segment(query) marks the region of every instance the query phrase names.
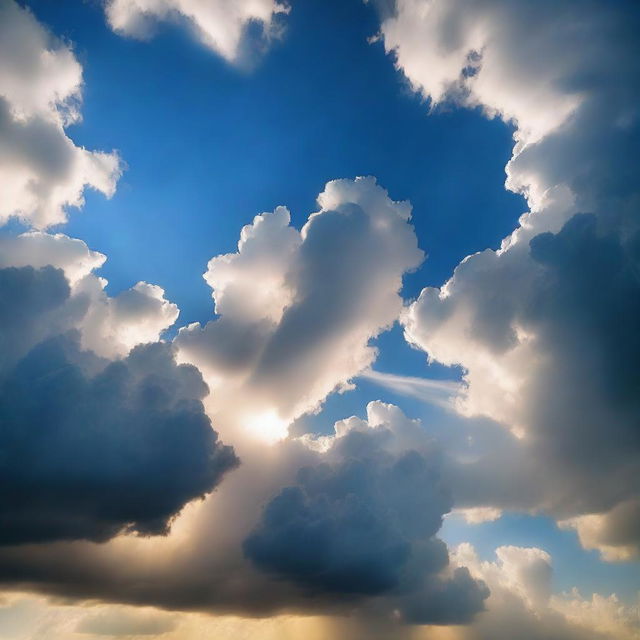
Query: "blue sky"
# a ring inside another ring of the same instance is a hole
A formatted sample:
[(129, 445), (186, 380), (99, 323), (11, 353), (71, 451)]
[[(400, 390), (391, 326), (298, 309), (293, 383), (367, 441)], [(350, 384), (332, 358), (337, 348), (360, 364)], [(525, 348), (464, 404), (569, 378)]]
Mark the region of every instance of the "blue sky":
[[(595, 0), (577, 8), (570, 1), (533, 3), (528, 0), (291, 1), (290, 12), (277, 13), (276, 0), (257, 0), (267, 18), (241, 19), (242, 43), (255, 49), (249, 65), (210, 42), (202, 4), (189, 12), (182, 0), (144, 0), (155, 27), (141, 38), (137, 0), (0, 0), (7, 40), (0, 59), (0, 180), (8, 187), (0, 205), (0, 418), (11, 437), (0, 443), (14, 463), (0, 467), (0, 478), (28, 507), (0, 507), (0, 581), (33, 585), (29, 611), (54, 611), (38, 594), (93, 599), (98, 622), (69, 607), (55, 633), (114, 639), (122, 622), (125, 632), (150, 634), (159, 640), (193, 640), (201, 612), (211, 633), (222, 633), (214, 624), (233, 614), (250, 638), (285, 637), (279, 614), (320, 616), (304, 633), (360, 638), (343, 629), (347, 611), (361, 636), (441, 639), (436, 625), (454, 625), (453, 640), (509, 640), (512, 613), (522, 622), (523, 639), (634, 639), (640, 622), (636, 329), (640, 311), (640, 230), (633, 168), (638, 161), (627, 141), (638, 135), (640, 71), (632, 26), (640, 26), (640, 10)], [(24, 603), (0, 605), (0, 626), (27, 640), (40, 613), (24, 613)], [(231, 5), (212, 0), (207, 5), (229, 34), (234, 29)], [(64, 111), (81, 94), (80, 119), (69, 122)], [(402, 206), (392, 201), (410, 201), (411, 229)], [(275, 31), (272, 41), (260, 40), (260, 29)], [(466, 579), (449, 568), (465, 562)], [(450, 547), (443, 565), (439, 538)], [(405, 417), (422, 421), (417, 435)], [(21, 467), (35, 470), (37, 478), (22, 477)], [(105, 164), (84, 166), (83, 154)], [(265, 615), (262, 630), (248, 620)]]
[(69, 130), (75, 141), (89, 148), (118, 149), (128, 166), (114, 198), (109, 201), (90, 193), (82, 212), (64, 228), (110, 258), (102, 270), (114, 293), (142, 279), (160, 284), (180, 307), (182, 324), (210, 318), (210, 292), (200, 278), (210, 257), (235, 250), (240, 228), (257, 214), (282, 204), (288, 207), (298, 228), (317, 207), (314, 199), (329, 179), (374, 174), (396, 200), (410, 200), (414, 208), (413, 221), (422, 247), (430, 256), (421, 269), (405, 279), (406, 297), (415, 297), (424, 285), (440, 285), (464, 256), (490, 246), (495, 248), (527, 208), (521, 197), (504, 190), (504, 168), (512, 147), (511, 130), (499, 120), (487, 120), (479, 112), (448, 108), (426, 118), (427, 104), (410, 90), (379, 44), (368, 44), (367, 39), (378, 31), (374, 8), (352, 0), (343, 3), (303, 2), (287, 17), (284, 36), (251, 71), (237, 70), (199, 44), (180, 28), (164, 24), (151, 42), (123, 39), (106, 28), (100, 8), (91, 3), (29, 3), (37, 16), (59, 34), (71, 40), (84, 69), (85, 86), (82, 123)]

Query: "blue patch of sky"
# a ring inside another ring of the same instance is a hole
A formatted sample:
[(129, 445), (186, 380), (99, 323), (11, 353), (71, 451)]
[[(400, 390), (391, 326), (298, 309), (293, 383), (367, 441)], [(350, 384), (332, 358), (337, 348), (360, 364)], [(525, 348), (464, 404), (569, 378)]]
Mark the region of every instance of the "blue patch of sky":
[(89, 148), (118, 149), (128, 166), (112, 201), (88, 192), (86, 207), (61, 229), (109, 256), (102, 273), (110, 282), (110, 292), (116, 292), (142, 279), (161, 285), (182, 310), (180, 324), (211, 318), (210, 292), (201, 278), (210, 257), (235, 250), (241, 226), (251, 221), (254, 215), (285, 203), (291, 210), (294, 223), (299, 228), (316, 207), (315, 198), (329, 179), (374, 174), (394, 199), (408, 199), (414, 204), (414, 222), (421, 246), (430, 256), (422, 268), (405, 279), (405, 296), (414, 298), (425, 284), (441, 284), (464, 255), (497, 244), (512, 228), (525, 207), (523, 199), (504, 190), (504, 167), (512, 148), (511, 130), (498, 120), (488, 120), (476, 111), (450, 109), (429, 116), (427, 104), (411, 91), (380, 43), (370, 44), (366, 40), (378, 30), (374, 10), (358, 0), (294, 2), (284, 34), (249, 73), (235, 68), (194, 40), (184, 27), (162, 24), (153, 40), (142, 42), (117, 36), (107, 28), (99, 2), (33, 0), (29, 4), (36, 15), (57, 34), (72, 42), (85, 71), (83, 122), (68, 129), (74, 141)]

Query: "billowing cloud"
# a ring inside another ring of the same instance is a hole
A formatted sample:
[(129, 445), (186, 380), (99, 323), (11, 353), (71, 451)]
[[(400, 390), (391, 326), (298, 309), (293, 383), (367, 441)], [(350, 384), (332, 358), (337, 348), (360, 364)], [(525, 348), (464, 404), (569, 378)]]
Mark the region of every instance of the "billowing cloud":
[(83, 193), (86, 186), (96, 189), (108, 196), (112, 195), (121, 172), (121, 163), (117, 154), (93, 151), (76, 146), (64, 131), (67, 125), (80, 119), (80, 106), (82, 82), (82, 69), (68, 45), (58, 41), (39, 24), (30, 12), (12, 0), (1, 0), (0, 5), (0, 180), (3, 185), (3, 194), (0, 200), (0, 225), (13, 216), (38, 229), (66, 221), (68, 207), (80, 207), (84, 204)]
[[(166, 533), (171, 521), (186, 503), (209, 492), (238, 461), (231, 448), (221, 445), (201, 402), (209, 391), (194, 366), (176, 364), (174, 346), (158, 342), (161, 334), (179, 316), (177, 307), (165, 299), (161, 288), (141, 281), (113, 298), (105, 294), (106, 281), (93, 273), (106, 259), (77, 239), (35, 231), (16, 235), (8, 231), (0, 235), (0, 383), (2, 506), (2, 545), (68, 539), (105, 540), (124, 530), (147, 534)], [(65, 127), (80, 118), (82, 70), (69, 46), (50, 35), (27, 10), (11, 0), (0, 0), (0, 180), (3, 185), (0, 224), (14, 216), (32, 227), (45, 227), (65, 220), (67, 206), (80, 206), (86, 184), (111, 195), (120, 171), (118, 155), (90, 152), (78, 147), (66, 136)]]
[(640, 241), (637, 219), (640, 196), (635, 171), (640, 128), (637, 96), (640, 69), (636, 34), (640, 13), (634, 3), (589, 2), (577, 9), (572, 2), (508, 2), (501, 0), (397, 0), (395, 11), (385, 16), (380, 29), (385, 45), (413, 86), (435, 105), (450, 99), (512, 123), (516, 142), (507, 170), (507, 187), (526, 196), (530, 209), (498, 251), (486, 250), (466, 258), (441, 288), (426, 288), (403, 317), (407, 340), (441, 363), (463, 365), (465, 386), (459, 397), (458, 410), (467, 415), (486, 415), (506, 425), (512, 433), (479, 456), (478, 462), (461, 464), (454, 494), (464, 507), (544, 509), (562, 519), (589, 516), (591, 520), (572, 520), (589, 545), (623, 546), (626, 554), (638, 541), (630, 507), (639, 494), (638, 378), (633, 365), (640, 355), (636, 328), (640, 315)]
[(208, 0), (204, 2), (200, 0), (105, 0), (105, 11), (109, 25), (117, 32), (129, 36), (140, 38), (149, 38), (157, 22), (169, 20), (186, 24), (203, 44), (231, 62), (238, 62), (246, 52), (243, 51), (244, 40), (251, 25), (260, 26), (262, 39), (267, 41), (277, 33), (275, 20), (277, 15), (288, 11), (288, 4), (275, 0)]
[(107, 257), (98, 252), (90, 250), (82, 240), (71, 238), (61, 233), (53, 234), (37, 231), (33, 231), (15, 235), (6, 233), (0, 234), (0, 268), (9, 266), (18, 267), (31, 266), (37, 268), (51, 265), (64, 271), (65, 276), (72, 286), (96, 269), (104, 264)]
[(221, 316), (202, 327), (194, 324), (181, 330), (176, 341), (181, 357), (199, 367), (212, 390), (212, 411), (223, 411), (234, 395), (235, 420), (267, 430), (269, 421), (281, 437), (289, 423), (298, 416), (317, 409), (330, 392), (348, 388), (350, 379), (371, 365), (377, 352), (368, 342), (395, 322), (403, 306), (399, 293), (404, 273), (420, 264), (422, 257), (410, 220), (411, 206), (405, 202), (393, 202), (373, 178), (331, 181), (319, 197), (320, 211), (311, 215), (300, 232), (289, 225), (289, 212), (283, 207), (258, 217), (242, 231), (237, 253), (212, 258), (204, 278), (212, 286), (216, 312)]
[(0, 332), (4, 345), (0, 381), (0, 436), (2, 492), (0, 515), (2, 544), (84, 538), (102, 541), (125, 529), (146, 534), (166, 533), (171, 520), (187, 502), (210, 491), (237, 461), (232, 449), (220, 444), (201, 403), (208, 389), (193, 366), (176, 364), (172, 345), (156, 343), (135, 347), (127, 357), (110, 363), (90, 351), (81, 350), (79, 331), (55, 332), (72, 319), (71, 310), (81, 317), (82, 308), (70, 301), (71, 289), (61, 268), (24, 266), (0, 268)]
[(551, 556), (541, 549), (504, 546), (495, 550), (496, 561), (481, 561), (471, 545), (464, 543), (455, 549), (452, 555), (452, 561), (462, 563), (469, 568), (473, 576), (486, 582), (491, 592), (486, 608), (469, 627), (457, 629), (445, 637), (454, 640), (482, 640), (489, 638), (496, 640), (510, 640), (515, 637), (527, 640), (631, 640), (637, 637), (637, 631), (640, 621), (635, 607), (622, 604), (615, 595), (605, 596), (594, 594), (589, 598), (584, 597), (575, 589), (569, 593), (552, 594), (553, 565)]
[[(157, 341), (165, 330), (175, 322), (179, 313), (177, 306), (165, 299), (163, 289), (142, 281), (110, 298), (105, 291), (107, 281), (93, 273), (107, 258), (103, 255), (89, 249), (83, 241), (60, 234), (49, 234), (42, 232), (28, 232), (17, 235), (6, 232), (0, 234), (0, 267), (31, 267), (35, 269), (53, 267), (62, 271), (69, 290), (68, 295), (57, 311), (49, 315), (34, 314), (24, 318), (22, 325), (15, 322), (19, 335), (7, 340), (3, 358), (8, 358), (10, 353), (25, 354), (25, 347), (34, 346), (37, 342), (73, 329), (80, 331), (81, 346), (105, 358), (124, 356), (137, 344)], [(10, 318), (16, 312), (8, 305), (6, 312)]]
[(168, 537), (147, 539), (126, 535), (102, 545), (74, 542), (0, 550), (0, 581), (63, 595), (243, 615), (303, 614), (373, 617), (388, 628), (398, 630), (407, 625), (467, 623), (481, 610), (488, 593), (482, 582), (475, 580), (463, 566), (449, 564), (446, 545), (435, 536), (451, 503), (440, 474), (440, 455), (420, 422), (408, 419), (397, 407), (376, 402), (367, 407), (367, 421), (353, 417), (336, 423), (334, 436), (283, 440), (269, 448), (244, 449), (241, 466), (226, 478), (220, 490), (208, 496), (204, 503), (194, 503), (176, 520)]
[(496, 549), (494, 561), (481, 561), (471, 544), (464, 543), (453, 550), (451, 557), (452, 566), (464, 564), (475, 579), (489, 585), (491, 594), (484, 608), (469, 625), (446, 626), (432, 625), (424, 627), (399, 626), (396, 621), (381, 617), (379, 608), (368, 609), (366, 617), (351, 614), (340, 616), (333, 615), (297, 616), (290, 614), (257, 619), (217, 614), (213, 616), (199, 613), (166, 613), (154, 608), (107, 604), (85, 601), (76, 604), (25, 593), (3, 593), (0, 602), (0, 630), (19, 640), (31, 640), (40, 631), (46, 630), (47, 638), (66, 640), (73, 637), (118, 640), (123, 634), (158, 637), (164, 640), (194, 640), (209, 636), (225, 640), (239, 637), (276, 639), (283, 637), (303, 637), (318, 640), (329, 637), (338, 640), (369, 640), (392, 637), (407, 640), (510, 640), (516, 637), (526, 640), (636, 640), (640, 625), (637, 604), (625, 604), (615, 595), (594, 594), (585, 598), (576, 588), (564, 593), (552, 593), (553, 559), (543, 549), (505, 546)]
[(419, 424), (406, 418), (397, 407), (372, 402), (368, 407), (368, 421), (352, 418), (335, 424), (335, 436), (316, 441), (322, 452), (318, 465), (303, 467), (298, 471), (295, 484), (285, 488), (266, 506), (261, 523), (244, 542), (244, 552), (261, 569), (299, 584), (314, 594), (374, 595), (389, 594), (392, 607), (408, 622), (423, 624), (434, 623), (446, 624), (466, 622), (478, 611), (487, 595), (484, 586), (473, 581), (465, 569), (460, 568), (448, 576), (443, 576), (448, 565), (446, 546), (434, 537), (442, 523), (442, 517), (451, 507), (450, 495), (440, 482), (438, 455)]
[(604, 558), (611, 561), (622, 561), (637, 558), (640, 554), (640, 500), (632, 498), (617, 504), (607, 512), (584, 515), (571, 518), (560, 522), (561, 527), (575, 529), (583, 546), (590, 549), (598, 549)]

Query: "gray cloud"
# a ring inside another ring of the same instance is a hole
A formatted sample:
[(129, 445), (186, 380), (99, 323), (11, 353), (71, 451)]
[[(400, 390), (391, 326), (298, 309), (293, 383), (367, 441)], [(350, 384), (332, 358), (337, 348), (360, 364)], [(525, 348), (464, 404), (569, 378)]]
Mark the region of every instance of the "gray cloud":
[[(337, 427), (336, 434), (317, 465), (304, 467), (298, 471), (295, 484), (284, 489), (266, 506), (261, 522), (243, 543), (245, 554), (262, 570), (297, 583), (316, 597), (343, 595), (386, 596), (408, 624), (451, 624), (467, 622), (481, 609), (488, 594), (483, 584), (472, 579), (463, 567), (445, 577), (448, 561), (446, 546), (434, 536), (442, 525), (442, 517), (451, 507), (450, 495), (440, 482), (439, 457), (417, 425), (411, 423), (395, 408), (377, 403), (369, 407), (369, 425), (354, 418)], [(419, 450), (409, 446), (413, 437), (421, 441)]]
[[(4, 544), (84, 538), (103, 541), (126, 529), (145, 534), (166, 534), (171, 520), (187, 502), (210, 491), (238, 461), (230, 448), (220, 444), (201, 403), (208, 390), (194, 366), (176, 364), (172, 346), (158, 343), (135, 347), (126, 358), (111, 363), (79, 348), (77, 332), (48, 338), (32, 347), (14, 363), (7, 363), (0, 376), (1, 476), (0, 541)], [(0, 268), (0, 321), (3, 339), (12, 341), (35, 330), (33, 326), (66, 304), (70, 289), (61, 269), (43, 267)]]

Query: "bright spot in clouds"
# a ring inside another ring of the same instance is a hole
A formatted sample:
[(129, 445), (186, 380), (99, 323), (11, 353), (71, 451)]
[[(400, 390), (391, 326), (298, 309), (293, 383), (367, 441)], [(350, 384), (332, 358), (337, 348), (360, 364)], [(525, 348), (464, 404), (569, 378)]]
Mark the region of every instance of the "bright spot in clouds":
[(255, 439), (269, 444), (273, 444), (287, 437), (288, 431), (288, 426), (287, 422), (279, 417), (274, 409), (251, 415), (245, 419), (244, 425), (248, 433)]

